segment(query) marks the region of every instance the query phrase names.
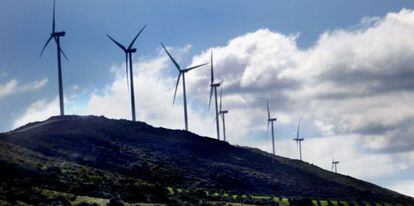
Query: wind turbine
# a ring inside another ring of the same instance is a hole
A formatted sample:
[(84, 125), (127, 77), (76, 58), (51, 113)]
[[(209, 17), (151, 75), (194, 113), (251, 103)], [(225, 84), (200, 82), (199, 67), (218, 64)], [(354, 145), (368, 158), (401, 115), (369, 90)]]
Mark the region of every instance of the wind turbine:
[(225, 121), (225, 114), (229, 113), (228, 112), (228, 110), (222, 110), (222, 87), (220, 87), (220, 94), (219, 113), (222, 119), (223, 133), (223, 138), (225, 142), (226, 140), (226, 136)]
[(211, 51), (211, 64), (210, 62), (211, 70), (211, 75), (210, 90), (209, 107), (210, 110), (211, 101), (213, 93), (214, 90), (215, 104), (215, 113), (216, 125), (217, 135), (217, 139), (220, 140), (220, 136), (219, 119), (219, 113), (217, 99), (217, 88), (220, 87), (220, 83), (214, 83), (214, 77), (213, 60), (213, 54)]
[(53, 15), (52, 32), (49, 37), (42, 49), (40, 56), (42, 56), (47, 46), (52, 39), (54, 39), (56, 43), (57, 47), (58, 70), (59, 93), (60, 113), (61, 116), (65, 115), (64, 114), (64, 101), (63, 90), (62, 73), (61, 58), (61, 54), (63, 55), (66, 60), (68, 60), (68, 59), (65, 54), (61, 48), (60, 43), (60, 38), (66, 35), (64, 31), (57, 32), (56, 30), (55, 15), (55, 0), (54, 0), (53, 5)]
[(174, 95), (173, 104), (174, 106), (178, 85), (181, 77), (182, 75), (183, 83), (183, 93), (184, 111), (185, 129), (186, 130), (188, 131), (188, 123), (187, 104), (186, 90), (185, 81), (185, 74), (190, 71), (197, 68), (209, 64), (207, 63), (206, 63), (190, 67), (185, 69), (181, 69), (179, 65), (171, 55), (163, 44), (161, 43), (162, 46), (169, 57), (175, 66), (178, 70), (179, 74), (177, 80)]
[(334, 161), (336, 160), (332, 159), (332, 172), (338, 173), (337, 172), (337, 164), (339, 164), (339, 161)]
[(299, 120), (297, 131), (297, 135), (295, 139), (292, 139), (296, 141), (299, 151), (300, 160), (302, 161), (302, 155), (301, 146), (301, 142), (304, 141), (304, 138), (300, 138), (299, 131), (300, 133), (300, 128), (301, 120)]
[(269, 103), (268, 98), (267, 101), (267, 112), (268, 116), (267, 123), (267, 132), (269, 128), (269, 123), (271, 126), (272, 142), (272, 148), (273, 154), (275, 154), (275, 150), (274, 133), (274, 122), (277, 121), (277, 118), (271, 118), (270, 114)]
[[(136, 48), (132, 48), (135, 42), (138, 37), (146, 27), (146, 24), (138, 33), (134, 38), (127, 48), (123, 45), (118, 42), (109, 35), (107, 33), (108, 38), (112, 41), (125, 52), (126, 67), (127, 87), (130, 82), (131, 101), (132, 121), (136, 121), (135, 102), (134, 90), (133, 77), (133, 73), (132, 54), (137, 51)], [(130, 76), (129, 78), (128, 75), (128, 61), (129, 63), (129, 72)], [(130, 79), (132, 80), (128, 83), (130, 77)]]

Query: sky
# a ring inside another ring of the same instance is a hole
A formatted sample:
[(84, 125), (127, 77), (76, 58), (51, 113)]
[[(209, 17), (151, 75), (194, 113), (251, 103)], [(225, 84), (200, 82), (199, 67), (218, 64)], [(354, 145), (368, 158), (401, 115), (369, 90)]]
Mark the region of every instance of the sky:
[[(109, 118), (131, 119), (129, 94), (124, 70), (125, 66), (123, 52), (107, 38), (106, 34), (127, 45), (144, 25), (148, 25), (135, 44), (137, 51), (133, 57), (137, 119), (156, 126), (177, 129), (184, 129), (181, 87), (178, 91), (176, 106), (172, 102), (177, 72), (160, 45), (162, 41), (183, 67), (208, 62), (213, 50), (216, 79), (223, 82), (223, 108), (230, 110), (226, 117), (226, 129), (230, 144), (254, 147), (271, 152), (271, 140), (266, 130), (266, 99), (269, 98), (271, 114), (278, 118), (275, 127), (277, 155), (297, 159), (298, 151), (294, 139), (298, 122), (302, 120), (301, 135), (305, 140), (302, 148), (304, 160), (330, 171), (332, 158), (341, 162), (338, 166), (339, 173), (359, 178), (408, 195), (414, 196), (414, 110), (414, 2), (402, 0), (357, 0), (272, 1), (222, 0), (202, 1), (180, 0), (151, 0), (147, 1), (115, 0), (57, 0), (56, 7), (57, 30), (66, 30), (66, 36), (62, 38), (61, 45), (70, 61), (63, 61), (63, 78), (66, 114), (87, 115), (103, 115)], [(40, 52), (52, 29), (52, 0), (0, 0), (0, 131), (5, 132), (33, 121), (40, 121), (59, 114), (56, 53), (55, 45), (51, 44), (40, 59)], [(186, 73), (189, 110), (189, 130), (198, 134), (215, 138), (214, 109), (208, 109), (209, 91), (209, 65)]]

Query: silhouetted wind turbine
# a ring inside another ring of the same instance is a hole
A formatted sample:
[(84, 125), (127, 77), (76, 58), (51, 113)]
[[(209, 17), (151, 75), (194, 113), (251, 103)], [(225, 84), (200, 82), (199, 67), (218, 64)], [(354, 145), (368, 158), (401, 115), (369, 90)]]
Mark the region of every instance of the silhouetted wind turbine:
[(44, 51), (49, 43), (52, 39), (52, 37), (55, 41), (57, 46), (58, 69), (58, 73), (59, 91), (60, 113), (61, 116), (65, 115), (64, 114), (64, 103), (63, 88), (62, 75), (61, 58), (61, 54), (63, 55), (66, 60), (68, 60), (66, 56), (60, 46), (60, 37), (66, 36), (64, 31), (57, 32), (55, 31), (56, 27), (55, 22), (55, 0), (53, 3), (53, 17), (52, 28), (52, 32), (49, 38), (43, 47), (40, 56), (42, 56)]
[(215, 113), (216, 125), (217, 135), (217, 139), (220, 140), (220, 136), (219, 119), (219, 113), (217, 99), (217, 87), (220, 87), (220, 83), (214, 83), (214, 77), (213, 60), (213, 54), (211, 51), (211, 60), (210, 64), (211, 68), (211, 75), (210, 90), (209, 107), (210, 110), (211, 101), (213, 93), (214, 90), (215, 104)]
[(299, 120), (297, 131), (297, 135), (295, 139), (292, 139), (296, 141), (299, 151), (299, 155), (301, 161), (302, 159), (301, 144), (302, 141), (304, 141), (304, 138), (300, 138), (300, 128), (301, 120)]
[[(134, 53), (137, 51), (136, 48), (132, 48), (135, 42), (138, 37), (146, 27), (146, 24), (138, 33), (134, 38), (127, 48), (115, 40), (109, 35), (107, 33), (108, 38), (111, 40), (119, 47), (125, 52), (126, 68), (127, 86), (130, 82), (131, 93), (131, 102), (132, 120), (136, 122), (135, 102), (134, 90), (133, 71), (132, 57), (132, 53)], [(128, 76), (128, 61), (129, 63), (130, 76), (129, 78)], [(131, 81), (129, 82), (128, 83), (130, 77)]]
[(223, 133), (223, 138), (225, 142), (226, 140), (226, 136), (225, 121), (225, 114), (229, 113), (228, 112), (228, 110), (222, 110), (222, 87), (220, 87), (220, 94), (219, 113), (222, 119)]
[(177, 69), (178, 69), (179, 73), (176, 84), (173, 101), (173, 105), (174, 105), (178, 86), (181, 76), (182, 76), (183, 80), (183, 93), (184, 111), (185, 129), (186, 130), (188, 131), (188, 123), (187, 104), (186, 92), (185, 79), (185, 73), (197, 68), (209, 64), (207, 63), (206, 63), (190, 67), (185, 69), (181, 69), (179, 65), (171, 55), (163, 44), (161, 43), (162, 46), (171, 60), (174, 64)]
[(339, 164), (339, 161), (334, 161), (336, 160), (332, 159), (332, 172), (338, 173), (337, 172), (337, 164)]
[(271, 128), (272, 140), (272, 148), (273, 154), (275, 154), (275, 150), (274, 133), (274, 122), (277, 121), (277, 118), (271, 118), (270, 114), (269, 103), (268, 98), (267, 101), (267, 112), (268, 116), (267, 123), (267, 132), (269, 128), (269, 124), (271, 124)]

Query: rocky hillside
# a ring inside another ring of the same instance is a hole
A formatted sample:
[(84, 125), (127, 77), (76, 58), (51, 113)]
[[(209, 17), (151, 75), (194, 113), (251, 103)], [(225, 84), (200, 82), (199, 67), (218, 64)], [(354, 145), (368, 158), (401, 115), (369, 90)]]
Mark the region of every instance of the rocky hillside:
[(350, 200), (384, 201), (391, 202), (414, 203), (412, 198), (351, 177), (333, 173), (307, 163), (282, 157), (272, 155), (257, 149), (235, 146), (211, 138), (199, 136), (190, 132), (153, 127), (145, 123), (122, 120), (112, 120), (104, 117), (88, 116), (66, 116), (64, 117), (53, 117), (43, 122), (31, 123), (13, 131), (0, 134), (0, 199), (19, 200), (30, 202), (40, 201), (44, 197), (33, 195), (37, 190), (56, 191), (85, 196), (109, 198), (115, 195), (124, 200), (132, 202), (146, 201), (153, 202), (168, 202), (168, 189), (174, 188), (189, 189), (200, 189), (206, 191), (223, 191), (235, 194), (258, 194), (294, 198), (316, 198)]

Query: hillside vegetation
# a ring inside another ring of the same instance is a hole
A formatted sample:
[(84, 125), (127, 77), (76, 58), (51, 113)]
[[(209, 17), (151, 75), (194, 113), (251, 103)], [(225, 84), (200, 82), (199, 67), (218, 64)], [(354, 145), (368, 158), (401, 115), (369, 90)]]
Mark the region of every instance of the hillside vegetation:
[(351, 177), (330, 172), (305, 162), (272, 155), (257, 149), (235, 146), (210, 138), (199, 136), (190, 132), (153, 127), (145, 123), (122, 120), (112, 120), (104, 117), (88, 116), (65, 116), (51, 118), (43, 122), (32, 123), (12, 131), (0, 134), (0, 203), (9, 204), (21, 204), (28, 203), (36, 205), (56, 201), (69, 205), (85, 202), (97, 202), (103, 205), (123, 202), (132, 203), (140, 202), (170, 204), (211, 204), (219, 202), (249, 202), (253, 204), (282, 204), (283, 200), (294, 205), (296, 201), (304, 199), (315, 200), (341, 200), (351, 202), (376, 202), (399, 203), (409, 205), (414, 203), (412, 198)]

